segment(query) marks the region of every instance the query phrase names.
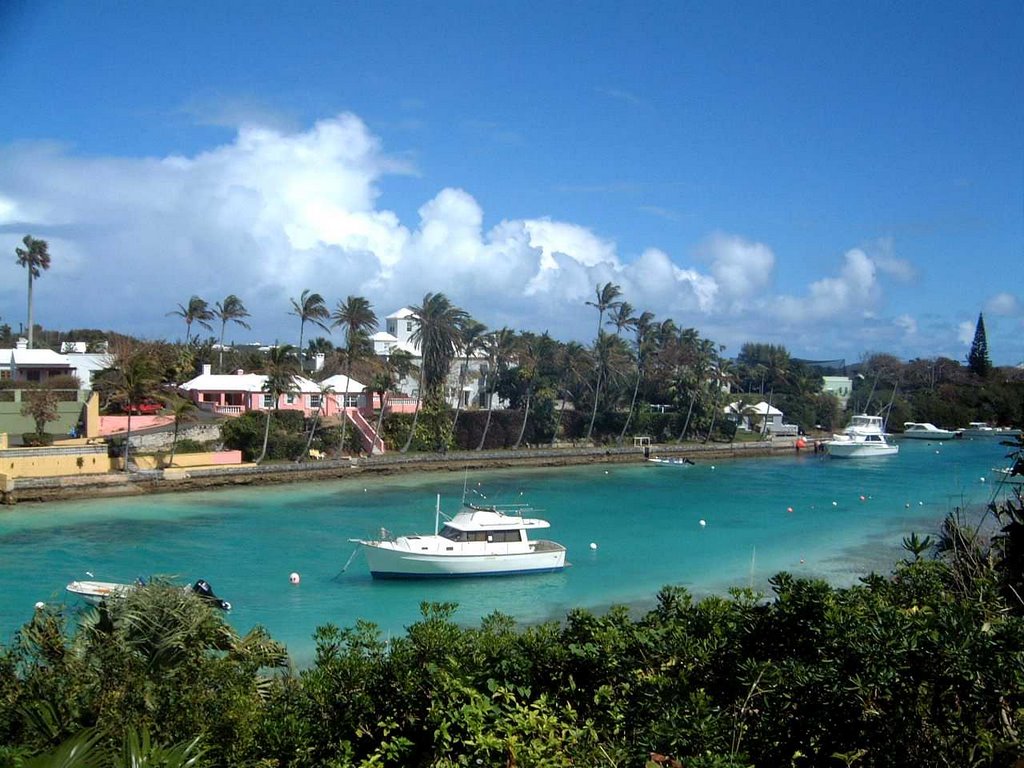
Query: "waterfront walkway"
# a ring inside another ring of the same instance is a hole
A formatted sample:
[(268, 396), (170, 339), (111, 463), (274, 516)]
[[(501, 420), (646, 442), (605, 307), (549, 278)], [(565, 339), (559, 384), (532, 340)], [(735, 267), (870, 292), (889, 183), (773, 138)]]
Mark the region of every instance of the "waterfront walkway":
[[(640, 462), (645, 459), (645, 449), (638, 447), (587, 447), (560, 446), (492, 451), (453, 451), (446, 454), (428, 453), (390, 453), (379, 456), (310, 461), (181, 468), (96, 475), (14, 479), (14, 488), (3, 496), (5, 504), (196, 490), (226, 486), (268, 484), (349, 478), (357, 475), (384, 476), (402, 472), (435, 471), (460, 471), (485, 467), (564, 466), (593, 463)], [(793, 452), (796, 440), (789, 438), (776, 438), (769, 441), (722, 443), (698, 443), (655, 445), (649, 446), (649, 456), (686, 457), (696, 461), (718, 460)]]

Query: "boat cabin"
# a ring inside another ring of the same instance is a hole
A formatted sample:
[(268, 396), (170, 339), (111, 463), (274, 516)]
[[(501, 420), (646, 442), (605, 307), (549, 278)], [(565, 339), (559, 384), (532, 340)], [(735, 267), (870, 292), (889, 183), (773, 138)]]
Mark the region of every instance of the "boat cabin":
[(481, 542), (500, 543), (519, 542), (526, 541), (524, 530), (520, 529), (490, 530), (486, 531), (480, 530), (461, 530), (450, 525), (445, 525), (439, 533), (440, 536), (455, 542)]

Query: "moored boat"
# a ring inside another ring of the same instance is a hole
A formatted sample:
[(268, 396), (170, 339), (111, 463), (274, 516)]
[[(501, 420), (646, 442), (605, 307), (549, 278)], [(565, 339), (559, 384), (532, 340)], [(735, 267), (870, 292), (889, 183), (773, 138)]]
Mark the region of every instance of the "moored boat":
[(518, 506), (504, 508), (466, 504), (441, 526), (440, 497), (435, 513), (435, 531), (433, 535), (408, 535), (392, 537), (383, 529), (379, 540), (351, 539), (363, 547), (372, 577), (380, 579), (489, 576), (555, 572), (564, 569), (566, 550), (564, 546), (553, 541), (530, 539), (531, 532), (550, 527), (548, 521), (522, 516), (526, 508)]
[[(65, 588), (68, 593), (80, 598), (89, 604), (97, 606), (109, 600), (115, 600), (125, 597), (132, 591), (145, 585), (143, 581), (129, 584), (91, 580), (85, 581), (76, 580), (69, 583)], [(217, 597), (207, 581), (200, 579), (191, 586), (182, 589), (195, 593), (198, 597), (221, 609), (227, 611), (231, 609), (230, 602)]]
[(955, 438), (957, 434), (955, 430), (948, 430), (939, 428), (932, 424), (927, 422), (905, 422), (901, 438), (935, 440), (943, 440)]
[(968, 426), (957, 431), (962, 438), (975, 439), (994, 438), (1005, 439), (1017, 437), (1021, 436), (1021, 430), (1017, 429), (1002, 427), (994, 427), (985, 422), (970, 422)]
[(839, 458), (863, 458), (898, 454), (899, 446), (887, 441), (882, 417), (864, 414), (854, 416), (850, 426), (842, 432), (834, 434), (830, 440), (823, 442), (828, 455)]
[(688, 467), (693, 466), (695, 462), (687, 458), (683, 458), (677, 457), (673, 458), (651, 457), (647, 459), (647, 461), (655, 464)]

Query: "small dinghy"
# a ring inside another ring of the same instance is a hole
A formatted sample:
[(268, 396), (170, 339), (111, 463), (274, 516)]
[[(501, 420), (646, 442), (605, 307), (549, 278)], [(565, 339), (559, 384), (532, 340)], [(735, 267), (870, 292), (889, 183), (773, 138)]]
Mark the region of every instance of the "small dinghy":
[[(137, 583), (128, 584), (100, 581), (72, 581), (66, 587), (67, 592), (80, 598), (91, 605), (99, 605), (108, 600), (123, 597), (133, 590), (146, 584), (140, 579)], [(215, 607), (225, 611), (231, 610), (231, 603), (220, 598), (215, 594), (207, 581), (200, 579), (191, 586), (182, 588), (195, 594)]]

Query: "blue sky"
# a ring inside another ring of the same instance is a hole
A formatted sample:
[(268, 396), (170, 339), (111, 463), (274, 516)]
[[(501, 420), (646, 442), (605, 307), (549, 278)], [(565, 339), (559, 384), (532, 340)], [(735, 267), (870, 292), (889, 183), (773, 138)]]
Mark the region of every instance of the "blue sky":
[(615, 281), (634, 307), (697, 329), (735, 354), (746, 340), (784, 344), (796, 357), (856, 359), (879, 350), (905, 357), (965, 357), (979, 311), (984, 311), (993, 361), (1001, 365), (1024, 362), (1024, 4), (1007, 3), (536, 3), (8, 2), (0, 4), (0, 189), (0, 269), (0, 318), (16, 327), (26, 319), (26, 273), (14, 263), (14, 248), (25, 233), (49, 240), (54, 265), (36, 285), (35, 319), (50, 328), (99, 327), (170, 339), (184, 336), (183, 323), (166, 314), (195, 293), (211, 303), (235, 292), (253, 312), (253, 330), (229, 333), (235, 340), (298, 341), (289, 301), (307, 287), (323, 294), (331, 306), (351, 293), (368, 297), (382, 316), (440, 290), (490, 328), (504, 325), (587, 341), (595, 335), (596, 313), (585, 305), (599, 283)]

